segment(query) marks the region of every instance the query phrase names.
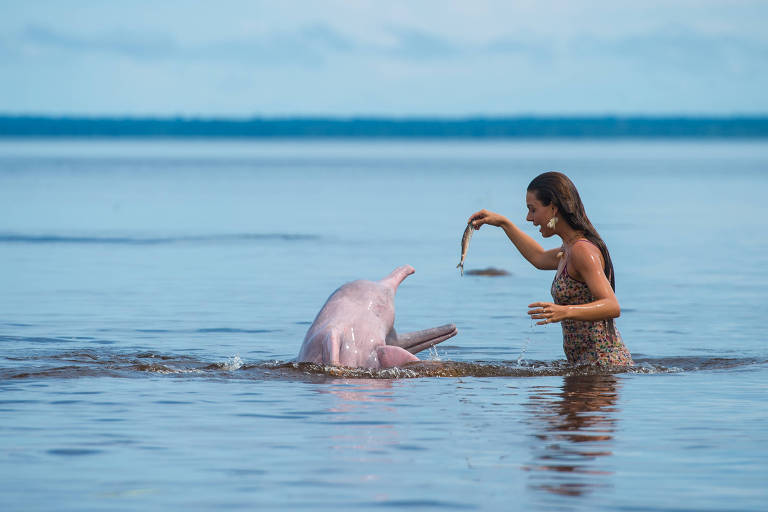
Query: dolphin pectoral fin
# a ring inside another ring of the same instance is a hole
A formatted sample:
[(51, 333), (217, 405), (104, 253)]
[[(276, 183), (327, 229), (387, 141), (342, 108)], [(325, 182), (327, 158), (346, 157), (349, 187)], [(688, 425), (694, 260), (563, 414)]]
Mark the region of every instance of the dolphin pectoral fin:
[(396, 339), (386, 341), (388, 345), (402, 348), (412, 354), (415, 354), (430, 347), (440, 343), (456, 335), (458, 332), (454, 324), (448, 324), (441, 326), (429, 329), (402, 334), (397, 335)]
[(402, 365), (409, 362), (419, 361), (419, 359), (414, 355), (400, 347), (388, 345), (385, 345), (377, 348), (377, 355), (380, 367), (383, 368), (388, 368)]

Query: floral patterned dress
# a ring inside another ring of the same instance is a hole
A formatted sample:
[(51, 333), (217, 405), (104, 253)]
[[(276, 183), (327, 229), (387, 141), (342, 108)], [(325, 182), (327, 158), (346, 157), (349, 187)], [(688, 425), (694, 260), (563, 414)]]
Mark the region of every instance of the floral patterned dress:
[[(631, 356), (614, 324), (612, 319), (596, 321), (583, 321), (566, 319), (561, 321), (563, 333), (563, 347), (569, 363), (580, 365), (586, 364), (608, 366), (629, 366), (634, 365)], [(557, 273), (551, 288), (551, 293), (555, 303), (559, 305), (574, 305), (590, 303), (595, 300), (586, 283), (576, 280), (568, 274), (566, 262), (561, 271)]]

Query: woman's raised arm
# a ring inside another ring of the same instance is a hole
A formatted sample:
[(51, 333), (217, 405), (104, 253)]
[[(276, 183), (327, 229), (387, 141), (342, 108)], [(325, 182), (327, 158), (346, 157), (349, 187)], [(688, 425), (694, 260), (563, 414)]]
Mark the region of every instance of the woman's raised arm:
[(469, 220), (477, 230), (485, 224), (501, 227), (519, 251), (523, 257), (527, 260), (535, 267), (542, 270), (554, 270), (558, 268), (558, 259), (557, 255), (561, 249), (546, 250), (530, 236), (525, 233), (507, 218), (499, 214), (484, 209), (473, 214)]

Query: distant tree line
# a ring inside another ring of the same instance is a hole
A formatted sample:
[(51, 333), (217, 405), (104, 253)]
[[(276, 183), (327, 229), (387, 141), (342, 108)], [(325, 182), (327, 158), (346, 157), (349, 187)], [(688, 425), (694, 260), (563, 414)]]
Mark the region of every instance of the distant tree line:
[(0, 137), (248, 137), (271, 138), (546, 138), (568, 137), (702, 137), (721, 138), (768, 137), (768, 117), (528, 117), (443, 119), (439, 118), (261, 118), (243, 119), (149, 118), (102, 118), (23, 116), (0, 116)]

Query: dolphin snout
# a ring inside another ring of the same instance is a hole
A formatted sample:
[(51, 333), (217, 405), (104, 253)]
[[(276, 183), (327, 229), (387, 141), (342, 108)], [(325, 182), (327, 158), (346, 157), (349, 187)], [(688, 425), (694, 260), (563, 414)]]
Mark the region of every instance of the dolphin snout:
[(401, 347), (411, 353), (415, 354), (440, 343), (456, 335), (459, 332), (454, 324), (447, 324), (438, 327), (397, 335), (395, 340), (387, 340), (387, 344)]

